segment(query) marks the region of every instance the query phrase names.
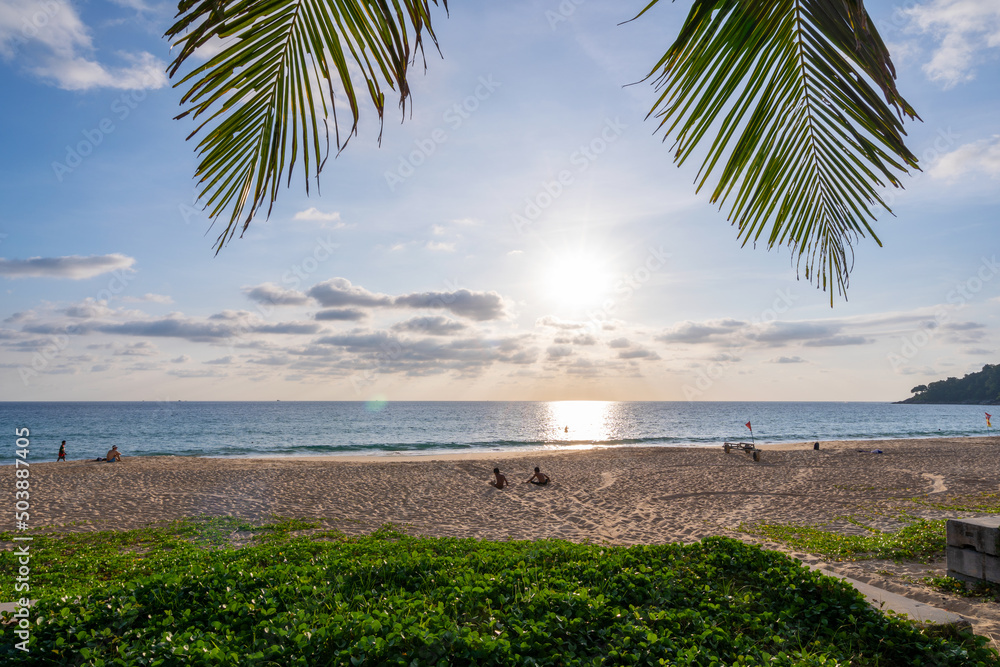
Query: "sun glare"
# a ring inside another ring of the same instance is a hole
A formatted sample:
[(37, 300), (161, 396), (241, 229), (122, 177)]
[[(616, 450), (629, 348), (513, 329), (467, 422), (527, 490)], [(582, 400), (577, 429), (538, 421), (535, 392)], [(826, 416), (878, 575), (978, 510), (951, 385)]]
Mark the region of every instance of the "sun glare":
[(551, 261), (545, 273), (545, 291), (549, 297), (563, 304), (573, 306), (584, 306), (599, 303), (611, 287), (610, 275), (602, 262), (592, 255), (577, 253), (565, 255)]
[(546, 436), (548, 440), (581, 444), (585, 442), (599, 442), (608, 440), (610, 436), (609, 422), (611, 410), (614, 404), (608, 401), (555, 401), (548, 403), (549, 417)]

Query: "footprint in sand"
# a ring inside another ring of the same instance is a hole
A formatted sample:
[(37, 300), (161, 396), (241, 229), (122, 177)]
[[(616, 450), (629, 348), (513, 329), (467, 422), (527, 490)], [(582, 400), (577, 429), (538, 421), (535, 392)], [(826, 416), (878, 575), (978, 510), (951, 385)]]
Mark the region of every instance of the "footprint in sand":
[(601, 475), (602, 484), (594, 490), (599, 491), (608, 487), (612, 485), (615, 481), (616, 477), (614, 473), (610, 472), (602, 472)]
[(932, 482), (932, 487), (929, 493), (938, 493), (946, 491), (947, 487), (945, 484), (943, 475), (927, 473), (921, 473), (922, 477), (926, 478)]

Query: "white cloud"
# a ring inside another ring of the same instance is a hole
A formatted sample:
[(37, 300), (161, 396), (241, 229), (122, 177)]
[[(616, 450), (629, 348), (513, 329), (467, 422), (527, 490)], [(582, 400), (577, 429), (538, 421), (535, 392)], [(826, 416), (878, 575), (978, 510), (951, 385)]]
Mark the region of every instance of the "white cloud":
[(91, 298), (87, 298), (82, 302), (68, 306), (62, 312), (70, 317), (86, 319), (91, 319), (99, 317), (106, 317), (114, 314), (115, 311), (107, 306), (107, 302), (103, 300), (96, 300)]
[(780, 364), (789, 364), (808, 363), (804, 359), (797, 355), (795, 356), (781, 356), (771, 359), (769, 363)]
[(155, 89), (167, 85), (166, 63), (147, 52), (118, 54), (126, 64), (120, 67), (108, 67), (94, 59), (95, 48), (86, 25), (82, 22), (73, 6), (65, 0), (0, 0), (0, 56), (7, 60), (17, 59), (27, 64), (30, 72), (67, 90), (84, 90), (104, 87), (130, 90)]
[[(929, 330), (936, 327), (935, 318), (938, 308), (925, 307), (907, 311), (839, 318), (779, 321), (759, 323), (731, 319), (681, 322), (663, 331), (655, 340), (670, 344), (705, 345), (720, 348), (776, 348), (794, 346), (811, 347), (831, 347), (867, 345), (896, 336), (910, 336), (914, 331)], [(973, 322), (943, 326), (955, 335), (963, 335), (968, 338), (982, 328), (978, 323)]]
[(445, 309), (456, 315), (479, 321), (483, 321), (507, 318), (506, 305), (502, 297), (496, 292), (475, 292), (465, 289), (459, 289), (452, 292), (434, 292), (412, 293), (394, 297), (393, 305), (398, 308), (431, 309)]
[[(309, 372), (321, 372), (326, 378), (331, 373), (342, 373), (371, 368), (374, 362), (379, 373), (401, 373), (415, 377), (453, 372), (461, 376), (471, 377), (498, 363), (521, 365), (533, 363), (537, 356), (537, 351), (524, 347), (525, 339), (505, 337), (496, 338), (478, 337), (461, 338), (434, 334), (429, 337), (400, 336), (393, 332), (381, 330), (356, 329), (352, 331), (319, 338), (308, 350), (288, 350), (293, 355), (308, 355), (308, 359), (303, 359), (293, 365), (293, 369)], [(326, 359), (322, 347), (336, 348), (333, 358)], [(425, 327), (417, 327), (427, 333), (433, 333)], [(392, 354), (385, 354), (388, 349), (394, 350)]]
[(14, 57), (18, 50), (31, 42), (37, 42), (55, 53), (69, 54), (76, 48), (92, 49), (91, 40), (86, 28), (70, 4), (62, 0), (50, 0), (45, 2), (34, 0), (0, 0), (0, 55), (8, 59)]
[(193, 57), (202, 61), (206, 61), (221, 53), (238, 40), (232, 37), (224, 39), (213, 36), (193, 52)]
[(426, 248), (431, 251), (449, 252), (453, 252), (457, 249), (454, 243), (440, 242), (429, 242), (426, 244)]
[(68, 59), (54, 58), (43, 59), (41, 64), (31, 68), (34, 73), (43, 78), (54, 80), (59, 88), (76, 91), (97, 88), (114, 88), (126, 90), (135, 90), (156, 89), (167, 85), (167, 78), (164, 72), (166, 64), (151, 54), (143, 52), (138, 54), (121, 54), (131, 65), (126, 67), (108, 68), (98, 62), (77, 56)]
[(930, 61), (922, 67), (929, 79), (940, 82), (947, 88), (975, 79), (975, 65), (983, 62), (982, 51), (1000, 46), (1000, 4), (995, 0), (933, 0), (927, 3), (914, 6), (903, 11), (916, 29), (923, 33), (930, 33), (938, 39), (939, 44)]
[(329, 228), (338, 229), (347, 226), (341, 220), (340, 212), (323, 212), (313, 206), (305, 210), (297, 212), (293, 217), (293, 220), (324, 223), (334, 223), (332, 224), (321, 224), (320, 226), (324, 228)]
[(154, 344), (147, 341), (143, 341), (130, 345), (126, 345), (115, 350), (114, 354), (118, 356), (154, 356), (160, 353)]
[(455, 335), (467, 329), (467, 325), (442, 316), (428, 316), (414, 318), (392, 325), (391, 330), (399, 332), (416, 333), (437, 336)]
[(117, 5), (135, 10), (139, 12), (149, 12), (153, 9), (142, 0), (112, 0), (113, 3)]
[(302, 305), (307, 303), (311, 300), (307, 295), (295, 290), (287, 290), (272, 283), (266, 282), (256, 286), (247, 286), (243, 288), (243, 292), (251, 300), (262, 304), (271, 305)]
[(351, 308), (342, 308), (340, 309), (328, 309), (317, 312), (314, 317), (317, 321), (358, 321), (366, 319), (369, 314), (359, 309)]
[(328, 308), (342, 308), (346, 306), (425, 309), (445, 309), (456, 315), (479, 321), (503, 319), (507, 317), (505, 301), (497, 292), (475, 292), (465, 289), (459, 289), (452, 292), (433, 292), (411, 293), (394, 296), (372, 292), (343, 278), (334, 278), (314, 285), (305, 294), (314, 299), (322, 306)]
[(547, 348), (547, 353), (549, 360), (564, 358), (572, 355), (573, 351), (572, 347), (564, 345), (554, 345)]
[(731, 319), (720, 319), (700, 322), (685, 321), (677, 324), (664, 332), (658, 339), (663, 342), (672, 343), (686, 343), (695, 344), (709, 342), (718, 342), (719, 338), (729, 335), (748, 328), (749, 323), (743, 321)]
[(928, 171), (932, 177), (951, 181), (968, 172), (977, 173), (984, 173), (994, 178), (1000, 178), (1000, 135), (994, 135), (994, 137), (963, 145), (949, 153), (942, 155)]
[(167, 295), (163, 295), (151, 293), (147, 293), (139, 297), (129, 296), (122, 297), (122, 302), (129, 303), (139, 303), (143, 302), (156, 303), (168, 305), (174, 303), (173, 298)]
[(0, 276), (11, 278), (37, 277), (66, 278), (77, 280), (89, 278), (116, 270), (128, 269), (135, 263), (135, 259), (121, 254), (115, 253), (107, 255), (50, 257), (50, 258), (37, 257), (21, 260), (0, 258)]
[(168, 371), (168, 374), (182, 378), (210, 378), (223, 377), (225, 375), (215, 370), (197, 370), (193, 371), (176, 369), (174, 370)]
[(917, 43), (912, 41), (900, 41), (896, 42), (888, 41), (885, 42), (887, 48), (891, 55), (894, 63), (898, 70), (901, 64), (906, 63), (911, 63), (915, 64), (922, 55), (923, 51)]
[(624, 360), (645, 359), (651, 361), (656, 361), (662, 359), (656, 352), (642, 348), (631, 348), (629, 349), (624, 349), (618, 353), (618, 358)]
[(36, 313), (32, 309), (27, 311), (19, 311), (4, 319), (4, 323), (16, 323), (31, 320), (36, 317)]
[(372, 292), (363, 287), (354, 285), (348, 280), (344, 278), (334, 278), (317, 284), (310, 288), (306, 294), (320, 303), (323, 307), (337, 307), (352, 306), (373, 307), (388, 306), (392, 304), (392, 298), (388, 295)]
[(569, 330), (582, 329), (588, 326), (588, 322), (583, 322), (564, 320), (555, 316), (545, 316), (536, 320), (535, 326), (540, 327), (549, 327), (564, 330)]
[[(205, 318), (189, 318), (175, 312), (159, 319), (136, 319), (119, 322), (87, 321), (72, 324), (75, 334), (101, 333), (126, 336), (140, 336), (148, 338), (177, 338), (197, 342), (217, 343), (229, 339), (234, 341), (257, 334), (296, 335), (311, 335), (322, 331), (317, 323), (287, 321), (268, 323), (244, 311), (225, 311)], [(48, 335), (65, 333), (67, 328), (64, 324), (54, 323), (25, 324), (21, 331), (25, 333)]]

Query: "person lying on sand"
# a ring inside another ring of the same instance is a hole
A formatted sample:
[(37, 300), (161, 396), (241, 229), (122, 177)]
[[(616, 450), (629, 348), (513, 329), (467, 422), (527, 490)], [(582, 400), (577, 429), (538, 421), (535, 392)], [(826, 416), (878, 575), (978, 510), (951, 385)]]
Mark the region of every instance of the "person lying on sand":
[(508, 484), (506, 477), (500, 473), (499, 468), (494, 468), (495, 481), (491, 481), (490, 484), (498, 489), (501, 489), (507, 486)]
[(106, 456), (106, 462), (121, 462), (121, 457), (120, 453), (117, 448), (117, 445), (113, 445), (111, 450), (109, 450)]
[(524, 483), (530, 483), (538, 485), (545, 485), (549, 483), (550, 479), (546, 474), (540, 472), (539, 467), (534, 467), (534, 475), (530, 478)]

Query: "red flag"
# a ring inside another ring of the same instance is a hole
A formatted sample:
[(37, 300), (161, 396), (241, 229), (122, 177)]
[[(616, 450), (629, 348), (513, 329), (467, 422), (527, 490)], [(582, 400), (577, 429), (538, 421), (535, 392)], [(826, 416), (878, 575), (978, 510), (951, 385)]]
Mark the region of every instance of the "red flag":
[(745, 423), (746, 427), (752, 431), (751, 421), (750, 423), (749, 420), (746, 424)]
[(989, 413), (985, 413), (986, 416), (987, 426), (989, 429), (991, 426), (991, 422), (990, 422), (992, 414), (991, 416)]

